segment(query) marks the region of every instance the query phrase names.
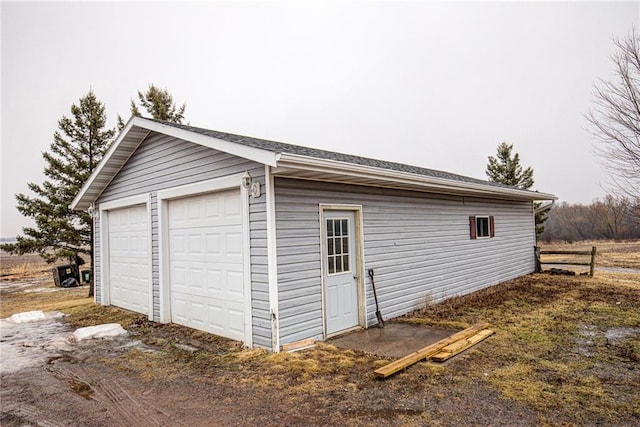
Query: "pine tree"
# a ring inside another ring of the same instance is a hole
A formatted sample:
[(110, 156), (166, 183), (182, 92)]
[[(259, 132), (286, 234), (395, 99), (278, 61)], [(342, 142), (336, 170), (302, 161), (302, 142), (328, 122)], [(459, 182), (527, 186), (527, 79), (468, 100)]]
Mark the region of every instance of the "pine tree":
[[(513, 144), (508, 144), (504, 142), (497, 147), (497, 157), (489, 156), (486, 171), (487, 176), (490, 182), (495, 182), (516, 187), (523, 190), (528, 190), (534, 185), (533, 170), (530, 166), (523, 170), (518, 152), (513, 153)], [(535, 214), (536, 236), (539, 236), (544, 230), (544, 223), (547, 219), (547, 215), (546, 210)], [(534, 208), (538, 208), (541, 203), (534, 203)]]
[[(184, 103), (179, 107), (175, 104), (172, 96), (167, 89), (161, 89), (151, 83), (145, 92), (137, 91), (138, 99), (140, 104), (152, 118), (177, 123), (183, 123), (186, 104)], [(131, 116), (141, 116), (140, 111), (134, 100), (131, 100), (130, 109)], [(122, 118), (118, 115), (118, 129), (121, 130), (125, 124)]]
[(60, 119), (49, 151), (42, 154), (46, 164), (44, 172), (47, 179), (40, 185), (28, 182), (28, 187), (35, 195), (16, 194), (17, 208), (20, 213), (35, 220), (35, 227), (22, 228), (23, 235), (18, 235), (16, 243), (1, 245), (1, 249), (13, 254), (39, 253), (49, 264), (63, 258), (84, 254), (89, 255), (93, 262), (93, 223), (91, 213), (70, 210), (70, 205), (112, 142), (115, 133), (114, 129), (106, 129), (106, 115), (104, 106), (96, 97), (92, 90), (71, 107), (71, 117), (64, 116)]
[(534, 185), (533, 174), (533, 168), (527, 167), (524, 171), (520, 163), (520, 158), (518, 153), (512, 154), (513, 144), (508, 144), (504, 142), (497, 147), (497, 158), (489, 155), (486, 173), (490, 182), (496, 182), (526, 190), (530, 189)]

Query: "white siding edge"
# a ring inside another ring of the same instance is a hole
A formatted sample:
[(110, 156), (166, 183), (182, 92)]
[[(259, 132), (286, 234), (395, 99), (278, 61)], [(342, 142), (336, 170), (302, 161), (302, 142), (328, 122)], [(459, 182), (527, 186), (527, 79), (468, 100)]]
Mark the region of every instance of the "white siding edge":
[(278, 304), (278, 273), (277, 250), (276, 222), (275, 205), (275, 195), (274, 178), (271, 172), (271, 167), (265, 164), (266, 209), (267, 231), (267, 254), (268, 272), (269, 294), (269, 304), (271, 319), (272, 347), (272, 352), (280, 352), (280, 347), (279, 319)]

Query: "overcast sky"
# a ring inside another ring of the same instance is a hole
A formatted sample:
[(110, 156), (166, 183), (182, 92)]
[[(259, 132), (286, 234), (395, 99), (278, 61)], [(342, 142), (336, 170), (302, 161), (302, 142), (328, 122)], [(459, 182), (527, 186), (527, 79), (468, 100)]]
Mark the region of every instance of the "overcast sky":
[(28, 192), (27, 182), (43, 182), (41, 152), (47, 150), (61, 115), (70, 115), (70, 106), (92, 89), (106, 106), (110, 125), (114, 125), (117, 113), (128, 119), (130, 98), (150, 83), (167, 88), (178, 102), (187, 102), (186, 118), (195, 126), (428, 167), (484, 179), (487, 160), (502, 140), (514, 144), (524, 166), (534, 166), (535, 189), (555, 194), (563, 201), (586, 203), (603, 196), (607, 178), (594, 152), (584, 115), (589, 109), (595, 80), (612, 77), (613, 37), (625, 36), (633, 26), (640, 27), (640, 2), (535, 2), (471, 3), (453, 2), (269, 2), (17, 3), (2, 1), (1, 204), (0, 237), (15, 236), (28, 222), (15, 209), (14, 193)]

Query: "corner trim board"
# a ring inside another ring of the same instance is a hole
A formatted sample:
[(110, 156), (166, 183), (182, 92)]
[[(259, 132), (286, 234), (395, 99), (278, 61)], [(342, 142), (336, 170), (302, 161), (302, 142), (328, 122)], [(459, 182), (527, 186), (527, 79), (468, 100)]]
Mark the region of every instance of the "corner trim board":
[(277, 249), (277, 236), (275, 206), (275, 182), (270, 166), (265, 165), (266, 208), (267, 232), (267, 252), (268, 274), (269, 300), (269, 305), (271, 320), (272, 352), (280, 352), (279, 313), (278, 294)]

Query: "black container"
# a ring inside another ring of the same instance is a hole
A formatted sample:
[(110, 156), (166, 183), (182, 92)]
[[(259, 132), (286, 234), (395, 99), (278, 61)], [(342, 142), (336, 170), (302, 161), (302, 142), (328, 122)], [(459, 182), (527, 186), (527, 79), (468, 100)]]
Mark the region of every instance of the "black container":
[(53, 268), (53, 274), (55, 286), (60, 287), (63, 281), (71, 277), (75, 278), (79, 283), (79, 276), (77, 266), (69, 264), (57, 266)]

